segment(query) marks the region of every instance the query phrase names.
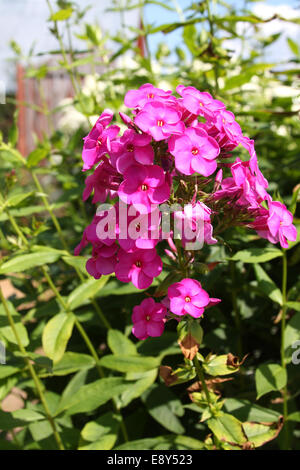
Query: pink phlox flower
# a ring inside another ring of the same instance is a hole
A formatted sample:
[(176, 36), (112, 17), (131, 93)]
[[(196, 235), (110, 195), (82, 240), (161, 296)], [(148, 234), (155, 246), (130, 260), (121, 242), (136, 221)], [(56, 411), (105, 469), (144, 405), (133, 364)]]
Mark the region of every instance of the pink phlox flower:
[(174, 221), (176, 229), (178, 230), (184, 247), (185, 247), (187, 243), (194, 243), (196, 240), (203, 245), (203, 243), (212, 244), (217, 243), (217, 240), (212, 236), (213, 230), (211, 222), (211, 209), (203, 203), (198, 201), (197, 203), (185, 205), (183, 211), (176, 211), (174, 214)]
[(292, 241), (296, 241), (297, 237), (297, 230), (293, 223), (293, 216), (291, 212), (287, 210), (286, 206), (282, 203), (278, 201), (269, 201), (269, 212), (265, 209), (254, 221), (250, 226), (255, 229), (260, 236), (267, 239), (274, 244), (279, 243), (284, 248), (288, 248), (288, 240)]
[(181, 119), (181, 112), (178, 111), (175, 106), (167, 105), (159, 101), (153, 101), (153, 102), (146, 104), (144, 108), (135, 116), (135, 124), (143, 131), (149, 134), (157, 141), (163, 140), (174, 134), (180, 135), (184, 132), (185, 126)]
[(98, 246), (93, 248), (92, 257), (87, 260), (86, 265), (86, 269), (89, 274), (96, 279), (98, 279), (103, 275), (108, 275), (114, 273), (117, 262), (117, 256), (118, 246), (115, 244), (109, 246), (102, 244), (98, 244)]
[(105, 202), (109, 194), (113, 191), (117, 191), (121, 180), (121, 175), (118, 175), (117, 171), (113, 167), (105, 156), (96, 168), (93, 174), (88, 176), (85, 181), (85, 188), (83, 194), (83, 201), (87, 200), (91, 193), (94, 192), (92, 203), (100, 202), (101, 203)]
[[(117, 210), (117, 221), (116, 232), (118, 241), (122, 249), (127, 252), (132, 252), (138, 249), (153, 249), (161, 239), (161, 227), (160, 229), (161, 214), (158, 208), (157, 208), (148, 214), (142, 214), (134, 208), (135, 207), (130, 205), (125, 208), (126, 211), (126, 220), (120, 220), (119, 210)], [(122, 215), (125, 215), (123, 211)]]
[(134, 286), (140, 289), (147, 289), (152, 283), (154, 278), (158, 276), (162, 270), (162, 262), (155, 249), (150, 249), (144, 250), (140, 249), (130, 253), (125, 252), (124, 250), (120, 249), (118, 256), (118, 262), (115, 269), (116, 277), (122, 282), (132, 282)]
[(149, 337), (156, 337), (161, 336), (164, 330), (165, 323), (164, 320), (167, 313), (166, 307), (161, 303), (157, 303), (151, 298), (147, 298), (142, 301), (140, 305), (134, 307), (133, 310), (132, 319), (133, 325), (132, 332), (138, 339), (143, 340)]
[(127, 204), (131, 204), (142, 213), (148, 213), (154, 209), (154, 205), (157, 205), (167, 201), (170, 195), (170, 189), (169, 178), (166, 177), (162, 168), (157, 165), (147, 166), (137, 165), (133, 165), (126, 170), (124, 174), (124, 180), (119, 187), (118, 194), (120, 199)]
[(124, 133), (120, 140), (120, 145), (116, 152), (111, 155), (112, 164), (117, 168), (118, 172), (123, 174), (130, 166), (134, 164), (139, 163), (143, 165), (152, 165), (154, 158), (154, 151), (150, 143), (152, 139), (150, 135), (146, 134), (139, 134), (133, 130), (129, 129), (124, 132)]
[(207, 119), (212, 119), (215, 115), (215, 114), (224, 109), (225, 109), (225, 105), (220, 101), (213, 99), (209, 93), (205, 92), (201, 92), (195, 88), (191, 86), (185, 87), (183, 85), (179, 85), (176, 89), (177, 93), (182, 96), (182, 102), (184, 107), (191, 113), (198, 116), (202, 116)]
[(97, 163), (98, 163), (105, 154), (110, 153), (113, 149), (113, 142), (120, 130), (119, 126), (113, 125), (107, 128), (106, 127), (112, 118), (112, 114), (105, 111), (99, 118), (88, 135), (83, 139), (84, 143), (82, 155), (83, 163), (84, 161), (83, 171), (87, 170), (91, 168)]
[(190, 175), (196, 172), (204, 176), (209, 176), (216, 170), (217, 166), (216, 158), (217, 158), (220, 152), (219, 144), (211, 137), (207, 133), (204, 129), (190, 127), (186, 129), (184, 134), (180, 136), (172, 136), (169, 142), (169, 150), (171, 154), (175, 156), (175, 165), (178, 171), (186, 175)]
[(169, 102), (174, 102), (176, 97), (171, 96), (173, 91), (165, 91), (159, 88), (154, 87), (151, 83), (147, 83), (143, 85), (137, 90), (131, 90), (127, 92), (125, 96), (124, 103), (127, 107), (132, 108), (143, 108), (146, 104), (154, 101)]
[(176, 315), (182, 316), (188, 314), (195, 318), (199, 318), (203, 314), (204, 310), (210, 303), (210, 298), (208, 294), (202, 287), (200, 282), (196, 280), (192, 279), (186, 278), (177, 283), (172, 284), (168, 289), (168, 296), (170, 300), (170, 311)]
[(101, 215), (95, 215), (91, 223), (85, 228), (81, 242), (77, 246), (74, 251), (74, 255), (79, 255), (83, 248), (89, 244), (89, 243), (96, 247), (104, 245), (109, 246), (113, 245), (115, 243), (116, 237), (115, 233), (111, 233), (107, 230), (104, 230), (103, 233), (99, 230), (99, 226), (98, 225), (103, 219), (107, 214), (106, 210), (106, 213)]
[[(265, 183), (255, 175), (251, 169), (250, 161), (243, 162), (238, 157), (235, 162), (231, 166), (232, 177), (226, 178), (222, 181), (221, 188), (223, 188), (214, 193), (214, 199), (216, 200), (224, 198), (234, 198), (236, 205), (249, 208), (250, 209), (260, 208), (262, 201), (270, 199), (270, 197), (265, 189)], [(264, 184), (261, 184), (262, 181)]]

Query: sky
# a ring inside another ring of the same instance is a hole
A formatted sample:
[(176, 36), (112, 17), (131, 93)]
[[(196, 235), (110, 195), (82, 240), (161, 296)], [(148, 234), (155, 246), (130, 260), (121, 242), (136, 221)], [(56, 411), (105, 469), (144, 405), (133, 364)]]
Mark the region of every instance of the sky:
[[(0, 0), (0, 23), (1, 37), (0, 60), (0, 86), (4, 83), (7, 90), (13, 90), (15, 85), (14, 77), (15, 69), (8, 59), (14, 56), (8, 45), (9, 41), (13, 39), (21, 45), (24, 51), (28, 52), (32, 44), (36, 42), (35, 51), (39, 52), (58, 48), (56, 40), (49, 32), (46, 20), (49, 16), (46, 0)], [(93, 23), (97, 21), (103, 29), (107, 29), (111, 32), (116, 32), (120, 27), (120, 19), (118, 14), (104, 13), (105, 9), (112, 4), (110, 0), (79, 0), (82, 7), (89, 4), (93, 7), (87, 14), (86, 21)], [(300, 0), (268, 0), (264, 2), (246, 2), (258, 16), (271, 17), (276, 11), (284, 16), (300, 17)], [(279, 40), (273, 48), (267, 49), (270, 56), (268, 60), (278, 59), (278, 51), (286, 58), (291, 54), (286, 43), (286, 37), (291, 37), (300, 43), (300, 26), (274, 21), (264, 25), (264, 34), (269, 35), (284, 29), (283, 37)], [(156, 5), (148, 5), (145, 10), (146, 21), (158, 25), (162, 23), (169, 23), (180, 19), (176, 12), (170, 12)], [(151, 36), (149, 40), (151, 49), (155, 50), (158, 43), (163, 40), (173, 47), (175, 43), (181, 44), (181, 30), (167, 35), (160, 33)], [(136, 12), (131, 11), (126, 14), (125, 20), (127, 24), (137, 25), (138, 19)], [(186, 6), (190, 4), (192, 0), (165, 0), (171, 5), (177, 2), (183, 10)], [(237, 5), (244, 5), (245, 0), (226, 0)]]

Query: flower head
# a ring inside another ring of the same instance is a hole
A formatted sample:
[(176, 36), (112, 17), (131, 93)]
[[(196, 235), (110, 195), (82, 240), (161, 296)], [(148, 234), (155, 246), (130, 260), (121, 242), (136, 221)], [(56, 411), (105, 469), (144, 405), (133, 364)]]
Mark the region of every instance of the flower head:
[(174, 96), (171, 99), (172, 91), (165, 91), (161, 89), (154, 87), (151, 83), (147, 83), (143, 85), (137, 90), (131, 90), (127, 92), (125, 96), (124, 103), (127, 107), (132, 108), (143, 108), (147, 103), (155, 101), (175, 101)]
[(132, 332), (138, 339), (143, 340), (150, 336), (151, 337), (157, 337), (162, 335), (164, 328), (165, 323), (164, 320), (167, 313), (167, 309), (164, 305), (160, 303), (156, 303), (152, 298), (144, 299), (140, 305), (134, 307), (133, 312), (132, 319), (133, 325)]
[(296, 241), (297, 237), (297, 230), (293, 223), (293, 216), (291, 212), (287, 210), (285, 205), (278, 201), (269, 201), (269, 210), (263, 209), (258, 216), (250, 226), (255, 229), (260, 236), (267, 239), (272, 243), (280, 243), (283, 248), (288, 248), (288, 240), (292, 241)]
[(157, 141), (163, 140), (174, 134), (182, 134), (185, 128), (184, 124), (181, 120), (181, 112), (177, 110), (174, 106), (167, 105), (158, 101), (153, 101), (153, 102), (146, 104), (144, 108), (139, 112), (135, 118), (135, 124), (143, 131), (149, 134)]
[(169, 198), (170, 192), (170, 185), (166, 177), (162, 168), (157, 165), (147, 166), (137, 165), (133, 165), (124, 172), (124, 180), (119, 187), (118, 194), (120, 199), (127, 204), (131, 204), (135, 207), (142, 213), (149, 213), (153, 208), (150, 206), (160, 204), (164, 202)]
[(182, 174), (190, 175), (196, 172), (204, 176), (209, 176), (216, 170), (217, 166), (216, 158), (218, 157), (220, 150), (219, 146), (215, 140), (206, 133), (205, 129), (191, 128), (186, 129), (183, 135), (179, 136), (172, 136), (169, 142), (169, 150), (171, 154), (175, 156), (175, 166)]
[(92, 257), (87, 260), (86, 265), (86, 269), (88, 273), (96, 279), (98, 279), (103, 275), (107, 275), (112, 274), (115, 270), (117, 259), (116, 252), (117, 254), (118, 246), (115, 244), (108, 246), (102, 244), (98, 244), (98, 246), (93, 248)]
[(155, 249), (139, 249), (129, 254), (120, 248), (118, 255), (118, 262), (115, 271), (117, 279), (123, 282), (132, 282), (134, 286), (140, 289), (146, 289), (152, 284), (153, 278), (158, 276), (162, 270), (162, 263), (161, 259), (157, 254)]
[[(204, 310), (210, 303), (210, 298), (207, 292), (202, 288), (201, 283), (193, 279), (186, 278), (181, 281), (177, 283), (172, 284), (168, 289), (168, 297), (170, 301), (170, 311), (176, 315), (182, 316), (188, 314), (195, 318), (199, 317), (203, 314)], [(212, 299), (215, 301), (220, 299)]]
[(212, 119), (216, 113), (224, 109), (225, 109), (225, 105), (220, 101), (213, 99), (209, 93), (205, 92), (201, 92), (195, 88), (191, 86), (185, 87), (183, 85), (179, 85), (176, 89), (177, 93), (182, 96), (182, 103), (185, 108), (191, 113), (198, 116), (199, 115), (209, 119)]
[(87, 200), (91, 193), (94, 191), (92, 202), (95, 203), (99, 202), (104, 203), (111, 190), (112, 191), (116, 191), (118, 189), (120, 181), (118, 177), (118, 173), (113, 167), (110, 162), (105, 156), (96, 168), (93, 174), (88, 176), (85, 181), (85, 189), (83, 193), (83, 201)]
[(112, 143), (115, 138), (121, 129), (117, 126), (113, 125), (108, 128), (105, 127), (112, 121), (113, 113), (109, 110), (105, 110), (98, 119), (94, 126), (90, 132), (84, 139), (84, 143), (82, 155), (83, 163), (84, 161), (83, 171), (87, 170), (91, 168), (97, 163), (99, 162), (104, 155), (112, 150)]
[(111, 155), (112, 164), (117, 168), (118, 172), (123, 174), (131, 165), (139, 163), (143, 165), (152, 165), (154, 158), (154, 152), (152, 147), (150, 144), (151, 140), (151, 136), (147, 134), (139, 134), (131, 129), (127, 129), (124, 133), (120, 140), (120, 146), (118, 147), (116, 152)]

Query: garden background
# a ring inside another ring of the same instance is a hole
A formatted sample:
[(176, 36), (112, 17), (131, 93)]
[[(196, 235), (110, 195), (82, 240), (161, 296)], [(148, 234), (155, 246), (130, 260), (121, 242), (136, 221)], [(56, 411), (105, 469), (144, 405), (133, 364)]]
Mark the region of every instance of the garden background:
[[(0, 168), (0, 251), (1, 255), (0, 276), (1, 295), (0, 318), (1, 361), (0, 368), (0, 449), (7, 449), (233, 449), (299, 449), (299, 391), (300, 365), (294, 355), (296, 342), (300, 340), (300, 251), (299, 238), (284, 250), (241, 228), (224, 232), (222, 243), (204, 248), (197, 267), (199, 279), (205, 288), (222, 299), (222, 303), (208, 310), (201, 322), (204, 334), (200, 349), (204, 386), (196, 382), (197, 368), (193, 362), (184, 358), (178, 344), (176, 327), (170, 323), (162, 337), (137, 342), (131, 333), (131, 310), (146, 296), (132, 285), (122, 284), (113, 275), (94, 280), (85, 270), (87, 255), (74, 257), (74, 249), (94, 214), (92, 203), (81, 201), (85, 176), (82, 172), (82, 140), (104, 108), (127, 112), (123, 102), (126, 92), (147, 83), (172, 91), (178, 84), (191, 85), (223, 101), (234, 114), (246, 134), (254, 140), (261, 170), (271, 183), (269, 189), (274, 198), (285, 203), (293, 214), (298, 228), (297, 207), (300, 180), (299, 157), (300, 10), (298, 2), (210, 1), (114, 1), (88, 7), (88, 2), (35, 0), (23, 18), (25, 2), (17, 2), (14, 13), (9, 1), (1, 0), (1, 29), (11, 48), (2, 49)], [(165, 269), (149, 290), (152, 295), (169, 273)], [(218, 404), (219, 411), (211, 416), (206, 394)], [(30, 20), (31, 13), (40, 9), (44, 22)], [(16, 14), (25, 24), (21, 39)]]

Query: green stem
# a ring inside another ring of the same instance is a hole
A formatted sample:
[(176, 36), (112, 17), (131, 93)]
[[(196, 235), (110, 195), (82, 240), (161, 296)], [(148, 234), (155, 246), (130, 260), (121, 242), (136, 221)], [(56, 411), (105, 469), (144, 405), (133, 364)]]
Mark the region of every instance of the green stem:
[(242, 344), (242, 335), (241, 320), (240, 313), (237, 302), (236, 283), (236, 274), (235, 263), (234, 261), (230, 261), (230, 266), (232, 285), (231, 290), (232, 298), (232, 302), (234, 313), (234, 317), (237, 333), (237, 352), (239, 357), (241, 358), (242, 356), (243, 351)]
[(198, 376), (199, 380), (200, 381), (206, 397), (208, 405), (212, 410), (212, 405), (210, 397), (209, 391), (206, 384), (204, 374), (202, 368), (196, 355), (193, 360), (194, 365)]
[[(62, 38), (59, 32), (58, 26), (56, 21), (54, 21), (54, 30), (55, 34), (60, 46), (61, 53), (63, 57), (65, 65), (68, 67), (68, 71), (70, 76), (75, 93), (78, 94), (76, 80), (72, 69), (69, 68), (69, 64), (65, 50), (65, 49)], [(46, 0), (51, 16), (52, 16), (54, 12), (52, 6), (50, 2), (50, 0)]]
[(21, 341), (16, 328), (13, 318), (11, 314), (7, 303), (0, 286), (0, 298), (7, 316), (9, 323), (17, 342), (19, 349), (28, 368), (30, 374), (33, 380), (38, 394), (45, 411), (46, 416), (51, 426), (55, 440), (59, 449), (64, 451), (64, 446), (57, 430), (55, 422), (51, 414), (46, 400), (43, 392), (43, 388), (39, 379), (32, 364), (29, 358), (26, 350)]
[(64, 248), (64, 249), (68, 251), (68, 247), (65, 241), (62, 231), (61, 227), (51, 207), (48, 201), (48, 199), (45, 195), (44, 191), (35, 173), (33, 171), (32, 173), (32, 177), (37, 188), (40, 193), (40, 196), (42, 200), (45, 207), (49, 213), (57, 231), (62, 244)]
[[(286, 317), (287, 305), (286, 307), (287, 299), (287, 259), (286, 252), (287, 251), (283, 250), (282, 265), (282, 299), (283, 303), (281, 321), (281, 363), (282, 367), (286, 372), (285, 347), (285, 337)], [(284, 449), (288, 451), (289, 445), (289, 438), (287, 422), (288, 412), (288, 396), (287, 385), (283, 389), (283, 407), (284, 429)]]

